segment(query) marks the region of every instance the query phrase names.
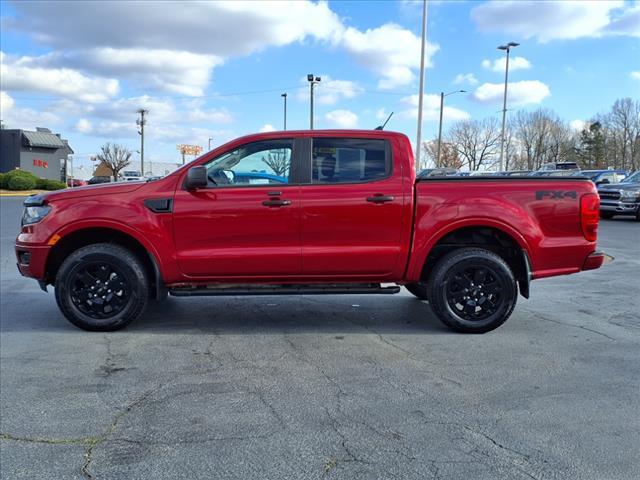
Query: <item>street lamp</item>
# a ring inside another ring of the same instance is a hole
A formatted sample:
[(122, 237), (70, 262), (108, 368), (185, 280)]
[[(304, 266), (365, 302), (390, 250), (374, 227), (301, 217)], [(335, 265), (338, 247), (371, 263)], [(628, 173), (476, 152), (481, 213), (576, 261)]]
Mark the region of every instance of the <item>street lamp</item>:
[(287, 93), (282, 93), (281, 96), (284, 100), (284, 129), (286, 132), (287, 126)]
[(307, 79), (310, 85), (310, 129), (313, 130), (314, 126), (314, 84), (321, 82), (321, 77), (315, 76), (312, 74), (308, 74)]
[(141, 137), (140, 157), (141, 175), (144, 176), (144, 127), (146, 123), (145, 116), (148, 112), (148, 110), (141, 108), (136, 111), (140, 114), (140, 118), (136, 120), (136, 124), (141, 128), (138, 132)]
[(503, 169), (504, 145), (505, 135), (505, 131), (507, 106), (507, 91), (508, 79), (509, 61), (510, 49), (519, 46), (519, 43), (514, 42), (510, 42), (505, 45), (501, 45), (497, 47), (500, 50), (506, 51), (505, 83), (504, 88), (503, 111), (502, 119), (501, 142), (500, 158), (499, 162), (500, 166), (500, 171), (504, 170)]
[(440, 106), (439, 129), (437, 150), (437, 154), (436, 167), (440, 168), (441, 152), (442, 133), (443, 113), (444, 101), (444, 97), (457, 93), (466, 93), (466, 90), (456, 90), (445, 94), (442, 91), (440, 94)]

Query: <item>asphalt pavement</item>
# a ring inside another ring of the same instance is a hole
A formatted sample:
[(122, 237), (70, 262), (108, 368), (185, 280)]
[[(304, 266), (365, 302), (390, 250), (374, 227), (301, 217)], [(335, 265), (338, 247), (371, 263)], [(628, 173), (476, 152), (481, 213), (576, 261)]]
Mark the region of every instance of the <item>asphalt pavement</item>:
[(601, 222), (599, 246), (617, 259), (599, 270), (532, 282), (531, 300), (520, 299), (513, 316), (496, 331), (483, 335), (458, 335), (441, 326), (427, 305), (404, 291), (394, 296), (175, 298), (152, 305), (145, 316), (122, 331), (107, 334), (83, 332), (68, 323), (57, 309), (52, 292), (42, 293), (35, 281), (18, 276), (12, 246), (19, 228), (20, 198), (0, 198), (0, 478), (5, 479), (306, 479), (639, 479), (640, 468), (640, 224), (623, 218)]

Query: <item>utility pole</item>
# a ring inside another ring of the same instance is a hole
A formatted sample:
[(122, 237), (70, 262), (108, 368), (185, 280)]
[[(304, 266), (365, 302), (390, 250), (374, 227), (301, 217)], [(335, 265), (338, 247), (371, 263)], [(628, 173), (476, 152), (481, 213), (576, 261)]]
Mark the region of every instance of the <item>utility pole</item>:
[(321, 77), (314, 76), (313, 74), (308, 74), (307, 79), (310, 84), (310, 129), (313, 130), (314, 126), (314, 84), (321, 82)]
[(210, 136), (208, 139), (208, 151), (211, 151), (211, 143), (212, 139)]
[(496, 48), (506, 51), (506, 58), (505, 79), (504, 92), (503, 105), (502, 118), (501, 141), (501, 146), (499, 162), (499, 167), (500, 171), (503, 171), (504, 161), (504, 154), (505, 132), (506, 121), (507, 103), (507, 95), (508, 79), (509, 63), (510, 49), (519, 45), (518, 43), (514, 42), (510, 42), (506, 45), (501, 45)]
[(284, 100), (284, 126), (283, 130), (287, 131), (287, 93), (284, 93), (280, 95), (282, 96)]
[(445, 94), (441, 91), (440, 98), (440, 105), (439, 126), (438, 143), (437, 150), (437, 154), (436, 167), (440, 168), (441, 153), (442, 131), (443, 116), (444, 98), (445, 97), (455, 93), (465, 93), (465, 90), (458, 90)]
[(418, 118), (417, 133), (415, 162), (417, 171), (420, 167), (421, 142), (422, 130), (423, 102), (424, 86), (425, 60), (425, 48), (427, 32), (427, 0), (423, 0), (422, 30), (421, 47), (420, 76), (418, 111)]
[(137, 119), (136, 124), (141, 128), (138, 132), (141, 137), (140, 160), (141, 170), (141, 174), (144, 178), (144, 127), (146, 123), (145, 116), (148, 112), (148, 110), (141, 108), (136, 111), (140, 114), (140, 119)]

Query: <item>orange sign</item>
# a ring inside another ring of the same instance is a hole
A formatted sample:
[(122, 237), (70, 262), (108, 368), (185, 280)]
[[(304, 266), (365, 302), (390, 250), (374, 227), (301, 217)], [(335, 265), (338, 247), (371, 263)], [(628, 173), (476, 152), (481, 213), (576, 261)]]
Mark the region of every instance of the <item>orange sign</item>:
[(178, 145), (177, 146), (177, 150), (183, 155), (198, 155), (202, 152), (203, 148), (203, 147), (195, 145), (180, 144)]

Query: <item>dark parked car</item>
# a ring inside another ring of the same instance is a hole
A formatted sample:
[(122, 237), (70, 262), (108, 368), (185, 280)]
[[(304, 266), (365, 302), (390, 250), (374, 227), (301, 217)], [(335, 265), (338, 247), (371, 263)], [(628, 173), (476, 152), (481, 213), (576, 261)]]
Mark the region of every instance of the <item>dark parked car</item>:
[(94, 176), (87, 182), (89, 185), (105, 183), (109, 183), (112, 179), (108, 176)]
[(596, 185), (620, 183), (628, 176), (628, 172), (625, 170), (610, 170), (585, 170), (578, 172), (573, 173), (572, 176), (578, 176), (590, 178)]
[(599, 185), (598, 189), (598, 193), (600, 197), (600, 214), (601, 218), (609, 219), (616, 215), (631, 215), (635, 216), (636, 221), (640, 221), (640, 171), (637, 171), (619, 183), (603, 184)]

